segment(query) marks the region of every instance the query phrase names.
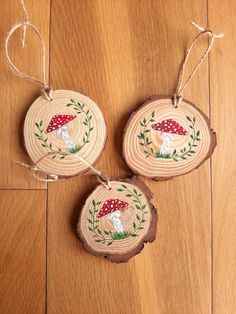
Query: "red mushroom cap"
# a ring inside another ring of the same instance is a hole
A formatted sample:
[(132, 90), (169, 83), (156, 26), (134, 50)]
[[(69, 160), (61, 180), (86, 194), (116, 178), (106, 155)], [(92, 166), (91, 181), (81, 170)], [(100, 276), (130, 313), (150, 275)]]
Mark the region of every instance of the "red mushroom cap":
[(58, 115), (53, 116), (45, 132), (46, 133), (48, 133), (53, 131), (59, 128), (76, 118), (76, 115), (64, 115), (66, 114), (61, 115), (57, 114)]
[(152, 128), (157, 131), (162, 131), (162, 132), (175, 134), (182, 135), (186, 135), (187, 133), (187, 131), (178, 123), (172, 119), (168, 119), (152, 125)]
[(119, 200), (120, 199), (110, 199), (105, 201), (102, 207), (97, 215), (97, 218), (100, 218), (104, 216), (117, 210), (123, 209), (127, 207), (129, 204), (127, 202)]

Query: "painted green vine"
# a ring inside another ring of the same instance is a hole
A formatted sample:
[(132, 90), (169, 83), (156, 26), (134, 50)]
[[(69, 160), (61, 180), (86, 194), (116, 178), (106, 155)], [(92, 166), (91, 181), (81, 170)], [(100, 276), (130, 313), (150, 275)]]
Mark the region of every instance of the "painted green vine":
[(85, 116), (83, 123), (85, 125), (86, 129), (82, 140), (82, 144), (78, 145), (76, 151), (69, 151), (72, 153), (78, 152), (80, 150), (89, 142), (90, 135), (93, 129), (93, 127), (91, 123), (92, 117), (92, 116), (90, 113), (89, 109), (85, 110), (85, 104), (81, 104), (72, 99), (70, 99), (70, 103), (69, 103), (65, 106), (69, 107), (71, 106), (75, 110), (77, 114), (79, 114), (83, 113)]
[(63, 152), (61, 148), (54, 148), (52, 144), (48, 139), (43, 136), (43, 130), (44, 132), (43, 126), (43, 122), (42, 119), (39, 123), (35, 122), (36, 130), (35, 135), (37, 139), (41, 142), (41, 146), (46, 149), (52, 156), (52, 159), (56, 158), (57, 154), (58, 155), (60, 159), (64, 159), (70, 153)]
[(139, 144), (144, 147), (144, 152), (146, 159), (150, 156), (157, 158), (171, 159), (177, 162), (181, 160), (184, 160), (196, 153), (196, 149), (200, 140), (200, 130), (196, 130), (195, 125), (195, 121), (196, 123), (195, 117), (193, 117), (185, 116), (188, 121), (191, 132), (190, 136), (191, 140), (189, 141), (187, 146), (186, 146), (178, 152), (175, 148), (173, 152), (174, 153), (163, 155), (158, 151), (154, 151), (152, 147), (152, 142), (149, 135), (149, 132), (151, 132), (150, 124), (155, 121), (155, 113), (154, 110), (151, 114), (150, 118), (144, 118), (140, 123), (142, 130), (137, 136), (139, 140)]
[(143, 204), (140, 198), (142, 194), (138, 192), (135, 188), (132, 190), (128, 188), (125, 184), (121, 184), (121, 186), (116, 190), (119, 192), (126, 192), (126, 197), (130, 198), (133, 203), (134, 201), (137, 212), (136, 217), (132, 224), (132, 227), (128, 230), (121, 233), (113, 232), (110, 230), (101, 230), (99, 227), (99, 219), (96, 217), (99, 210), (98, 208), (101, 203), (100, 201), (92, 200), (91, 207), (89, 210), (89, 217), (87, 218), (89, 231), (91, 232), (96, 242), (109, 246), (113, 244), (114, 241), (125, 239), (131, 237), (137, 237), (140, 230), (144, 229), (144, 224), (146, 221), (144, 216), (148, 213), (146, 210), (146, 204)]
[(58, 155), (59, 159), (63, 159), (71, 154), (74, 154), (80, 151), (86, 144), (90, 142), (90, 137), (92, 130), (93, 132), (93, 127), (91, 122), (92, 120), (92, 116), (90, 113), (89, 109), (85, 110), (85, 104), (81, 104), (72, 99), (70, 99), (70, 103), (69, 103), (65, 106), (70, 107), (71, 105), (78, 115), (83, 113), (85, 117), (85, 118), (82, 123), (85, 125), (85, 132), (82, 141), (82, 143), (72, 148), (70, 148), (65, 151), (62, 150), (62, 148), (55, 148), (48, 138), (44, 136), (43, 119), (39, 122), (35, 122), (36, 131), (35, 134), (36, 138), (41, 142), (41, 146), (47, 150), (50, 155), (52, 155), (52, 159), (56, 158)]

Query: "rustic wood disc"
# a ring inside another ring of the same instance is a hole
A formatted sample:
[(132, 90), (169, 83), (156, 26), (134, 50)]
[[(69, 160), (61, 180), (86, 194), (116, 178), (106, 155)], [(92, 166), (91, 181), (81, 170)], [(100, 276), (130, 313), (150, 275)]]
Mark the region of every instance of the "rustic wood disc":
[(93, 191), (87, 199), (81, 211), (77, 227), (78, 234), (85, 250), (92, 254), (97, 256), (101, 255), (113, 262), (127, 262), (133, 256), (139, 253), (144, 248), (144, 243), (154, 241), (156, 234), (157, 214), (156, 210), (150, 201), (152, 197), (152, 193), (144, 184), (144, 183), (136, 178), (112, 181), (110, 190), (100, 185)]
[(44, 172), (51, 173), (64, 177), (81, 174), (89, 169), (88, 165), (75, 157), (78, 155), (92, 165), (96, 162), (101, 154), (105, 144), (106, 138), (106, 127), (103, 115), (97, 105), (89, 98), (77, 92), (64, 90), (56, 90), (51, 93), (52, 100), (50, 101), (43, 96), (38, 97), (27, 112), (24, 125), (24, 139), (26, 149), (33, 163), (37, 163), (37, 167)]
[(130, 168), (136, 173), (157, 180), (163, 180), (188, 173), (197, 168), (212, 154), (216, 145), (216, 135), (210, 126), (210, 122), (206, 115), (190, 102), (183, 99), (179, 106), (175, 108), (171, 98), (166, 97), (160, 98), (154, 97), (149, 100), (130, 116), (124, 132), (123, 145), (123, 154), (126, 161)]

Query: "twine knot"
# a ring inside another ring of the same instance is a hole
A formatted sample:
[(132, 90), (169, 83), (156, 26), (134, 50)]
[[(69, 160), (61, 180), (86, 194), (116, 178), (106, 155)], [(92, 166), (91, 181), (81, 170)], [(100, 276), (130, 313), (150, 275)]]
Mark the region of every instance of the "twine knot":
[(179, 104), (180, 104), (183, 99), (183, 97), (179, 95), (178, 96), (175, 92), (175, 94), (173, 94), (173, 104), (175, 108), (177, 108)]
[(107, 176), (104, 172), (100, 172), (97, 176), (97, 180), (108, 189), (110, 190), (111, 188), (111, 184), (108, 177)]
[(52, 88), (48, 87), (50, 86), (44, 86), (46, 87), (42, 89), (42, 94), (48, 101), (52, 101), (53, 100), (52, 97), (52, 90), (53, 92)]

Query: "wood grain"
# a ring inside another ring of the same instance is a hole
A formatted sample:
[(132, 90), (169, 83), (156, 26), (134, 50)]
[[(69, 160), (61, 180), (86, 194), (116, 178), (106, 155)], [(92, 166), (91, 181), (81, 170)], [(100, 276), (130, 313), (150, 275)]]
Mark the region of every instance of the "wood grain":
[(1, 222), (0, 237), (0, 280), (0, 312), (10, 314), (33, 314), (41, 314), (45, 313), (45, 286), (46, 280), (45, 276), (46, 266), (45, 261), (46, 245), (46, 227), (45, 223), (46, 219), (45, 202), (46, 196), (46, 192), (42, 191), (0, 191), (1, 206), (0, 207)]
[(109, 261), (118, 263), (127, 262), (134, 256), (142, 251), (146, 243), (154, 241), (156, 237), (157, 219), (157, 211), (151, 202), (153, 195), (152, 193), (143, 182), (135, 177), (123, 179), (118, 181), (110, 181), (110, 189), (99, 184), (94, 191), (90, 194), (80, 212), (80, 216), (77, 226), (77, 232), (84, 248), (87, 252), (97, 256), (105, 256)]
[(124, 130), (123, 143), (123, 155), (125, 160), (134, 173), (156, 180), (168, 180), (174, 177), (186, 174), (198, 168), (213, 152), (216, 145), (216, 134), (211, 128), (209, 118), (193, 104), (184, 99), (182, 101), (178, 108), (174, 108), (172, 98), (154, 96), (149, 99), (139, 108), (131, 114)]
[(235, 44), (236, 40), (236, 34), (234, 28), (235, 18), (233, 13), (236, 9), (236, 5), (235, 1), (227, 1), (221, 10), (215, 10), (216, 7), (220, 6), (220, 1), (216, 0), (209, 0), (209, 22), (211, 27), (214, 27), (215, 31), (221, 31), (225, 32), (225, 37), (212, 52), (210, 61), (210, 70), (211, 110), (212, 122), (218, 132), (218, 146), (212, 160), (212, 191), (213, 201), (212, 205), (213, 215), (213, 233), (212, 237), (213, 241), (213, 313), (218, 314), (223, 313), (234, 314), (236, 307), (236, 293), (234, 288), (236, 280), (235, 270), (236, 266), (236, 253), (234, 244), (236, 240), (235, 228), (236, 220), (236, 184), (235, 180), (236, 170), (235, 158), (236, 150), (234, 143), (234, 139), (236, 134), (235, 122), (236, 118), (235, 104), (236, 98), (235, 91), (236, 83), (236, 62), (235, 58), (236, 50)]
[(51, 93), (51, 101), (42, 96), (36, 99), (28, 111), (24, 123), (24, 140), (26, 149), (32, 161), (42, 171), (49, 174), (54, 174), (63, 177), (68, 177), (78, 175), (90, 170), (89, 165), (94, 165), (101, 155), (105, 145), (107, 135), (106, 127), (103, 114), (97, 105), (90, 99), (82, 94), (66, 90), (53, 90)]
[[(1, 143), (4, 143), (0, 160), (0, 170), (1, 174), (0, 181), (0, 188), (17, 188), (21, 189), (28, 188), (45, 188), (44, 184), (37, 181), (33, 178), (31, 173), (24, 168), (14, 164), (14, 160), (29, 162), (27, 155), (24, 148), (23, 137), (23, 122), (27, 110), (34, 100), (40, 93), (40, 88), (36, 85), (28, 81), (22, 79), (15, 75), (7, 63), (3, 49), (4, 39), (13, 24), (24, 19), (23, 13), (18, 0), (12, 1), (1, 1), (1, 26), (0, 35), (1, 39), (0, 50), (0, 95), (2, 102), (0, 120), (2, 128), (0, 136)], [(19, 30), (13, 37), (10, 43), (10, 53), (13, 60), (18, 66), (22, 70), (32, 75), (40, 76), (40, 67), (41, 58), (40, 43), (36, 35), (31, 31), (27, 32), (26, 45), (25, 49), (21, 49), (21, 42), (22, 34)], [(49, 6), (50, 2), (48, 0), (30, 1), (25, 0), (27, 7), (30, 13), (31, 21), (38, 28), (44, 39), (48, 53), (49, 29)]]
[[(49, 185), (49, 204), (48, 273), (48, 313), (85, 313), (137, 314), (141, 313), (170, 314), (210, 313), (211, 304), (210, 213), (210, 184), (209, 161), (193, 173), (166, 183), (144, 181), (155, 194), (154, 203), (160, 210), (159, 230), (156, 242), (146, 247), (144, 251), (125, 265), (113, 265), (99, 258), (91, 256), (83, 251), (71, 227), (79, 216), (79, 211), (87, 196), (95, 186), (95, 178), (79, 178), (60, 184), (60, 189), (64, 192), (58, 194), (59, 185)], [(185, 1), (178, 2), (168, 1), (77, 1), (52, 1), (51, 16), (51, 82), (54, 87), (63, 86), (86, 94), (99, 104), (105, 115), (108, 128), (108, 141), (102, 157), (96, 167), (106, 171), (112, 179), (131, 174), (121, 157), (122, 147), (122, 133), (129, 115), (133, 111), (150, 95), (171, 94), (175, 87), (179, 65), (182, 60), (185, 47), (195, 35), (195, 30), (189, 26), (190, 19), (207, 23), (206, 1), (193, 2)], [(208, 68), (205, 62), (189, 86), (186, 98), (192, 101), (208, 115)], [(204, 39), (194, 52), (194, 56), (200, 55), (206, 44)], [(193, 56), (190, 61), (190, 68), (195, 61)], [(59, 65), (63, 59), (63, 68)]]

